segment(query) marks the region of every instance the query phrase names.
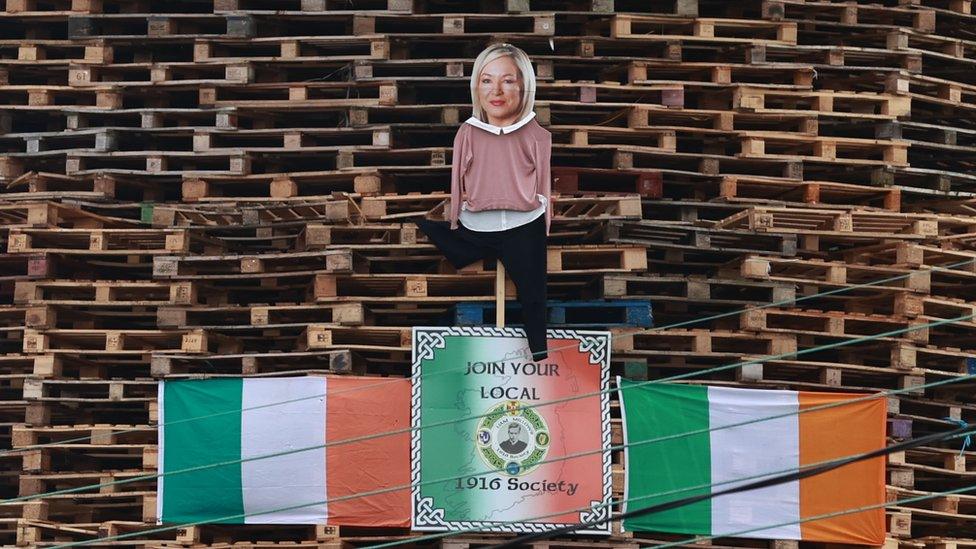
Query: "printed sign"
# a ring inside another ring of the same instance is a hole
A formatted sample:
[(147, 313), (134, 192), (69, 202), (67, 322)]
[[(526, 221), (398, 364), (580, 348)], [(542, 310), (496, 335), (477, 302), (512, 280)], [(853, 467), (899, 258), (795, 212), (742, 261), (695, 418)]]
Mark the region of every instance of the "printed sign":
[[(413, 529), (436, 531), (477, 529), (487, 531), (534, 532), (596, 520), (608, 516), (611, 494), (609, 388), (610, 333), (574, 330), (548, 330), (549, 358), (532, 362), (522, 329), (479, 327), (422, 327), (413, 330), (413, 359), (411, 468)], [(578, 532), (609, 534), (609, 523)]]

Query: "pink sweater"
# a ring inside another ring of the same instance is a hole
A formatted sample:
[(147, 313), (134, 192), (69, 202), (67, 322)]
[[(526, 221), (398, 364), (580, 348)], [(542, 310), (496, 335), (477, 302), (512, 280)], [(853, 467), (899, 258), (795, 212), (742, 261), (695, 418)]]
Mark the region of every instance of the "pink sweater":
[(534, 119), (508, 134), (497, 134), (468, 123), (462, 124), (455, 137), (452, 159), (451, 201), (448, 216), (453, 230), (457, 228), (462, 201), (467, 201), (469, 210), (474, 211), (501, 209), (528, 211), (538, 208), (541, 204), (536, 194), (545, 196), (548, 203), (545, 216), (546, 230), (548, 235), (552, 212), (551, 187), (551, 157), (552, 135)]

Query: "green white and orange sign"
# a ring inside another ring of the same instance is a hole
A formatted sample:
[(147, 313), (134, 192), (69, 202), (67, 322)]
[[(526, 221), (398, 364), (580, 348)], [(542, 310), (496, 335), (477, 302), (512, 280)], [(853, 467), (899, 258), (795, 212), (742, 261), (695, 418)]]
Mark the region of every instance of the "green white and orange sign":
[[(415, 437), (411, 446), (412, 520), (414, 529), (436, 531), (475, 529), (486, 531), (532, 532), (591, 521), (608, 515), (611, 495), (609, 381), (610, 333), (578, 330), (548, 330), (549, 359), (537, 362), (531, 361), (522, 330), (509, 328), (422, 327), (413, 331), (413, 375), (411, 417)], [(580, 532), (609, 534), (609, 524)]]

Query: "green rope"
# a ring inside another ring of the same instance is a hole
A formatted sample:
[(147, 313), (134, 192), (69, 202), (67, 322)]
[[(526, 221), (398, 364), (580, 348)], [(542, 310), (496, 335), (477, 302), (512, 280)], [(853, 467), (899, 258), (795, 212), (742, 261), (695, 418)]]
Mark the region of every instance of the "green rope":
[[(58, 545), (51, 549), (56, 549), (87, 545), (94, 543), (113, 541), (203, 525), (215, 522), (226, 522), (243, 518), (310, 507), (354, 498), (357, 494), (257, 512), (235, 514), (218, 518), (155, 528), (141, 531), (96, 538)], [(624, 503), (669, 495), (675, 493), (734, 483), (771, 476), (774, 472), (756, 475), (699, 486), (686, 488), (621, 500), (616, 503)], [(465, 532), (460, 531), (446, 532), (379, 545), (370, 547), (376, 548), (430, 540), (479, 530), (469, 530)], [(587, 507), (543, 516), (515, 521), (504, 521), (505, 523), (522, 522), (591, 509)], [(839, 461), (860, 454), (856, 454), (804, 466), (808, 468)], [(935, 493), (920, 497), (921, 499), (954, 493), (954, 490), (943, 493)], [(897, 505), (910, 502), (917, 498), (911, 498), (902, 502), (893, 502), (881, 505)], [(976, 485), (956, 490), (962, 491), (976, 489)], [(801, 468), (784, 469), (783, 473), (794, 472)], [(946, 439), (964, 437), (967, 433), (962, 433)], [(812, 517), (804, 520), (817, 520), (830, 517)], [(765, 526), (755, 530), (763, 530), (777, 526)], [(851, 513), (870, 509), (858, 509)], [(392, 491), (388, 489), (376, 493)], [(611, 502), (600, 506), (614, 504)], [(726, 533), (723, 537), (731, 536)]]
[[(616, 505), (629, 505), (635, 502), (674, 495), (681, 493), (743, 482), (783, 474), (799, 471), (801, 467), (796, 467), (778, 471), (759, 474), (713, 483), (681, 488), (664, 492), (628, 498), (622, 498), (593, 506), (582, 507), (518, 520), (500, 521), (505, 524), (536, 521), (568, 514), (606, 508)], [(482, 532), (480, 528), (468, 528), (410, 538), (376, 545), (367, 546), (368, 549), (377, 549), (402, 545), (408, 543), (422, 543), (459, 535)], [(778, 525), (766, 526), (730, 534), (724, 533), (720, 536), (712, 537), (734, 537), (738, 535), (794, 524), (787, 523)], [(852, 456), (842, 457), (806, 465), (803, 467), (812, 468), (829, 464)], [(804, 521), (830, 518), (828, 515), (803, 519)], [(970, 436), (970, 434), (964, 433), (947, 438), (946, 440)], [(680, 545), (703, 540), (697, 537), (692, 540), (677, 543)], [(845, 510), (851, 514), (871, 509)], [(943, 494), (928, 494), (924, 497), (938, 497)], [(900, 502), (893, 502), (888, 505), (898, 505)], [(967, 489), (976, 489), (975, 484)], [(910, 503), (913, 498), (909, 498), (905, 503)]]
[(720, 535), (699, 536), (689, 540), (667, 543), (655, 546), (659, 549), (668, 548), (695, 542), (711, 540), (720, 537), (736, 537), (758, 531), (831, 518), (844, 515), (858, 513), (882, 508), (899, 506), (935, 498), (964, 493), (976, 490), (976, 483), (964, 487), (916, 496), (881, 504), (877, 504), (817, 515), (797, 520), (766, 526), (758, 527)]
[[(680, 328), (737, 315), (749, 310), (758, 310), (792, 304), (812, 299), (834, 295), (908, 278), (919, 272), (925, 272), (920, 270), (873, 281), (834, 289), (805, 296), (772, 302), (754, 307), (749, 307), (651, 328), (641, 331), (611, 336), (611, 340), (634, 335)], [(156, 427), (173, 425), (288, 404), (326, 397), (325, 393), (268, 403), (250, 407), (185, 418), (161, 424)], [(10, 454), (90, 440), (93, 436), (89, 435), (50, 443), (27, 446), (20, 448), (0, 451), (0, 457)], [(401, 381), (403, 377), (395, 379), (336, 391), (334, 395), (349, 392), (360, 391)], [(929, 267), (932, 271), (948, 270), (971, 263), (976, 262), (976, 258), (938, 267)], [(452, 373), (463, 370), (465, 367), (447, 369), (429, 374), (420, 374), (412, 377), (419, 379)], [(108, 432), (111, 436), (142, 431), (142, 428), (131, 428)], [(575, 348), (575, 344), (549, 349), (553, 351), (569, 350)]]
[[(478, 419), (485, 417), (486, 413), (464, 418), (443, 421), (421, 426), (374, 434), (256, 456), (213, 463), (172, 471), (145, 475), (96, 484), (70, 488), (0, 501), (0, 503), (15, 503), (106, 487), (150, 480), (168, 476), (188, 473), (288, 455), (356, 442), (365, 441)], [(630, 388), (635, 388), (664, 383), (697, 375), (758, 363), (845, 346), (864, 341), (953, 322), (974, 317), (976, 313), (953, 319), (946, 319), (855, 339), (827, 344), (807, 349), (763, 357), (751, 360), (665, 378), (636, 383)], [(976, 378), (976, 373), (929, 383), (876, 393), (846, 401), (838, 401), (766, 418), (757, 418), (746, 422), (691, 432), (674, 434), (634, 444), (651, 443), (759, 422), (881, 397), (925, 389)], [(604, 390), (528, 405), (523, 408), (530, 409), (613, 393), (619, 389), (611, 388)], [(549, 463), (605, 452), (601, 449), (548, 460), (539, 463)], [(480, 473), (448, 478), (429, 482), (436, 483), (496, 473), (501, 470), (491, 470)], [(403, 489), (398, 487), (352, 496), (363, 497)], [(623, 449), (626, 445), (610, 449)]]

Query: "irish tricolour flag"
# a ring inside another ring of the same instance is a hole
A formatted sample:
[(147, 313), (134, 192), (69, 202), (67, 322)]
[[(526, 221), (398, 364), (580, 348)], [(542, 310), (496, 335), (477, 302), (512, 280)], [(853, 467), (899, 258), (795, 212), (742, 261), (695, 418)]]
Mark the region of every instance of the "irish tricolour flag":
[[(881, 397), (820, 409), (823, 405), (853, 400), (864, 395), (745, 389), (666, 384), (645, 384), (619, 379), (625, 429), (627, 482), (625, 495), (628, 511), (704, 493), (716, 492), (809, 465), (878, 449), (885, 446), (886, 402)], [(761, 489), (717, 497), (680, 508), (625, 520), (624, 529), (692, 534), (881, 545), (885, 540), (884, 508), (810, 520), (814, 517), (885, 503), (884, 458), (854, 463), (824, 474)], [(694, 432), (699, 433), (655, 442), (659, 438)]]
[(410, 526), (409, 488), (362, 497), (344, 498), (351, 495), (409, 485), (409, 433), (342, 444), (351, 439), (409, 428), (410, 380), (337, 376), (247, 379), (230, 378), (160, 382), (159, 391), (159, 450), (161, 474), (158, 481), (157, 516), (165, 523), (196, 522), (359, 525), (364, 526)]

